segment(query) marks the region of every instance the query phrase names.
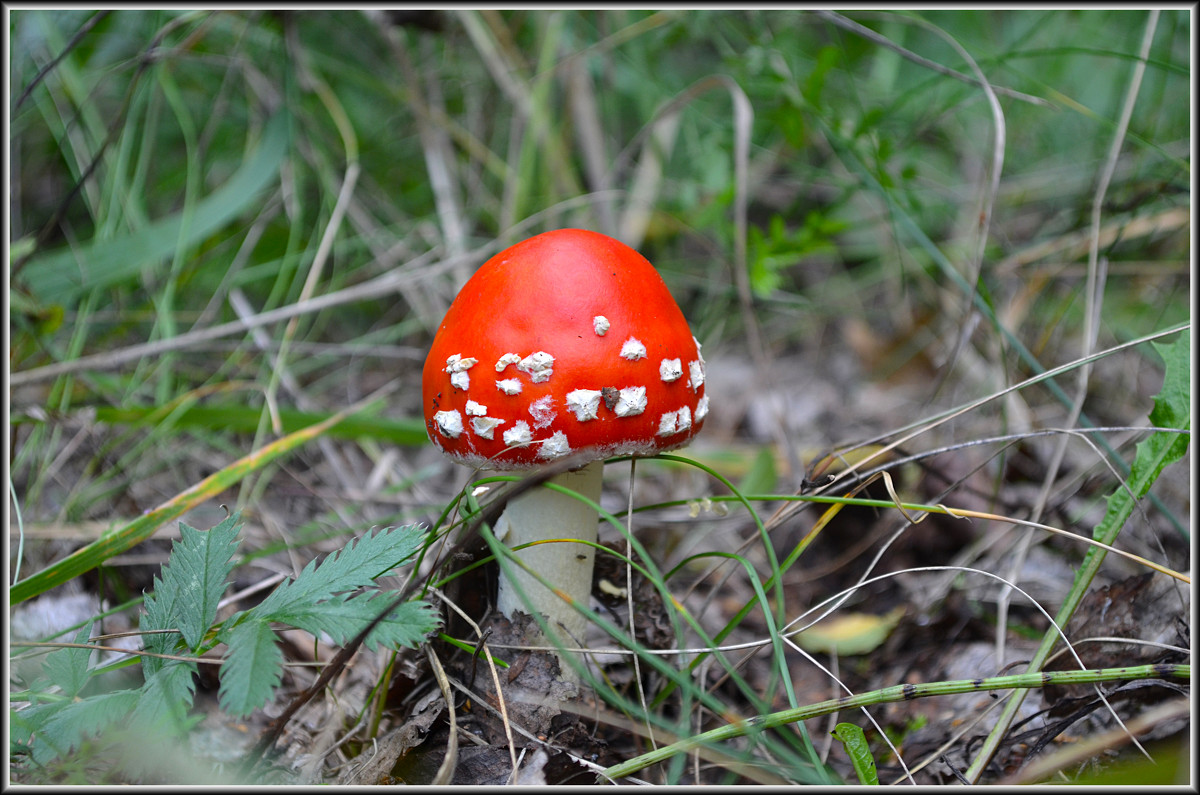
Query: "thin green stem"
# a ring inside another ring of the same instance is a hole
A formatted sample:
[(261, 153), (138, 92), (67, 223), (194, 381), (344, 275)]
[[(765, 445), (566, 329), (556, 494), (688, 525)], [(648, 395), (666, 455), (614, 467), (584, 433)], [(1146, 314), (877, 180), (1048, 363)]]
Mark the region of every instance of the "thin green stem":
[(726, 725), (655, 750), (606, 769), (603, 773), (604, 778), (613, 780), (628, 776), (651, 765), (705, 744), (714, 743), (844, 710), (927, 697), (992, 690), (1029, 689), (1053, 685), (1059, 686), (1114, 681), (1158, 678), (1188, 680), (1190, 676), (1190, 664), (1161, 664), (1088, 670), (1060, 671), (920, 684), (906, 684), (781, 711)]

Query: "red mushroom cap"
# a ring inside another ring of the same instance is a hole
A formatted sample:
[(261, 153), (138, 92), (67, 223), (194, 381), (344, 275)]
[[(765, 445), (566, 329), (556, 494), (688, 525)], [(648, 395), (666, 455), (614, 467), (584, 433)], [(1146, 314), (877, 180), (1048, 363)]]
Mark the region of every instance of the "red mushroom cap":
[(586, 452), (594, 459), (626, 454), (646, 455), (686, 445), (702, 425), (709, 406), (704, 388), (704, 359), (684, 317), (655, 268), (631, 247), (597, 232), (563, 229), (536, 235), (493, 256), (469, 279), (451, 305), (436, 334), (424, 366), (422, 392), (427, 431), (432, 441), (461, 463), (507, 469), (537, 466), (565, 455)]

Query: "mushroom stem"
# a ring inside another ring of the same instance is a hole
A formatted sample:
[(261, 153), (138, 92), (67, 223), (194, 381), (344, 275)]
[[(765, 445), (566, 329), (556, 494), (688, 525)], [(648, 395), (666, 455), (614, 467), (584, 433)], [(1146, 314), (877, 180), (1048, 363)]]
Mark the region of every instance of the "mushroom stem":
[[(537, 487), (510, 501), (497, 523), (496, 533), (509, 547), (552, 539), (573, 538), (596, 543), (598, 515), (591, 506), (574, 497), (548, 488)], [(586, 627), (585, 617), (523, 569), (512, 565), (511, 580), (501, 572), (497, 601), (497, 610), (511, 619), (515, 611), (538, 612), (546, 617), (550, 626), (561, 625), (565, 644), (583, 643)], [(545, 543), (515, 551), (514, 555), (548, 580), (554, 588), (585, 606), (589, 602), (593, 570), (594, 547), (578, 543)], [(554, 476), (547, 482), (558, 484), (598, 502), (602, 485), (603, 461), (593, 461), (583, 467)], [(562, 665), (563, 677), (573, 678), (569, 666)], [(527, 603), (517, 594), (514, 583), (524, 592)]]

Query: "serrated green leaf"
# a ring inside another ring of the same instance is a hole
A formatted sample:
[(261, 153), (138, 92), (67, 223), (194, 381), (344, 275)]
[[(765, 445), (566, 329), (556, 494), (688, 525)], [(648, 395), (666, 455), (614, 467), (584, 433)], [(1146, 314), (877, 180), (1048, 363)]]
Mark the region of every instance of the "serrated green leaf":
[(1162, 357), (1166, 365), (1163, 386), (1155, 400), (1155, 405), (1149, 415), (1150, 422), (1158, 427), (1181, 428), (1190, 428), (1190, 364), (1190, 337), (1186, 334), (1180, 334), (1175, 343), (1151, 343), (1154, 348)]
[(223, 636), (230, 649), (220, 673), (219, 699), (222, 709), (232, 716), (242, 717), (265, 704), (281, 680), (283, 656), (276, 644), (273, 632), (266, 620), (244, 620)]
[[(139, 629), (142, 633), (143, 648), (147, 651), (156, 654), (172, 654), (179, 650), (180, 636), (174, 632), (166, 633), (152, 632), (152, 630), (166, 630), (173, 629), (175, 624), (174, 593), (163, 589), (160, 578), (156, 575), (153, 579), (154, 592), (143, 599), (144, 610), (139, 623)], [(142, 656), (143, 676), (150, 677), (164, 666), (166, 661), (160, 658), (151, 656)]]
[[(1135, 458), (1127, 483), (1108, 496), (1105, 516), (1094, 530), (1094, 539), (1110, 545), (1133, 511), (1137, 499), (1144, 497), (1163, 469), (1185, 455), (1190, 441), (1190, 432), (1177, 433), (1162, 431), (1153, 433), (1137, 445)], [(1158, 426), (1190, 431), (1190, 338), (1182, 333), (1174, 344), (1155, 346), (1165, 361), (1163, 388), (1155, 399), (1155, 405), (1149, 416), (1151, 422)], [(1099, 552), (1089, 549), (1089, 554)]]
[[(160, 576), (162, 570), (154, 576), (152, 583), (152, 592), (143, 598), (143, 612), (138, 627), (143, 631), (169, 629), (174, 629), (176, 612), (174, 603), (177, 591), (164, 587)], [(145, 648), (163, 653), (169, 648), (174, 648), (174, 640), (164, 640), (162, 636), (144, 636)], [(151, 649), (151, 644), (170, 644), (160, 648)]]
[[(440, 612), (432, 605), (422, 601), (414, 600), (403, 603), (373, 630), (366, 641), (369, 648), (374, 648), (376, 644), (391, 647), (415, 648), (440, 626)], [(386, 592), (373, 600), (381, 603), (394, 597)]]
[(194, 696), (196, 664), (170, 661), (166, 665), (147, 678), (139, 693), (137, 704), (131, 719), (134, 725), (155, 731), (179, 734), (186, 728), (188, 712), (192, 705)]
[(193, 651), (197, 651), (205, 634), (216, 618), (218, 602), (227, 585), (238, 543), (237, 535), (241, 525), (239, 513), (234, 513), (209, 531), (202, 532), (180, 522), (181, 538), (173, 544), (171, 556), (163, 571), (163, 586), (175, 590), (175, 611), (179, 629), (185, 642)]
[(139, 691), (123, 690), (94, 696), (81, 700), (68, 703), (45, 722), (32, 744), (34, 760), (43, 763), (78, 746), (85, 737), (95, 736), (114, 723), (125, 720), (136, 705), (139, 697)]
[(31, 742), (34, 734), (40, 733), (45, 723), (56, 713), (71, 703), (67, 701), (32, 704), (19, 710), (10, 709), (10, 743), (28, 746)]
[(354, 590), (371, 585), (375, 579), (408, 559), (420, 548), (425, 534), (417, 525), (382, 529), (373, 535), (369, 533), (350, 545), (328, 556), (319, 564), (313, 559), (295, 580), (282, 584), (261, 603), (250, 611), (256, 620), (272, 620), (294, 625), (293, 616), (306, 615), (314, 604), (331, 599), (335, 594)]
[[(89, 663), (94, 650), (78, 648), (61, 648), (47, 655), (44, 662), (45, 671), (51, 683), (59, 687), (67, 697), (75, 697), (87, 682), (90, 677)], [(90, 635), (91, 623), (80, 629), (72, 642), (80, 644), (86, 643)]]
[[(354, 637), (395, 599), (395, 593), (361, 593), (349, 598), (341, 597), (289, 613), (291, 625), (316, 635), (325, 634), (336, 644), (345, 644)], [(410, 601), (401, 604), (375, 626), (365, 640), (367, 647), (373, 649), (378, 645), (414, 648), (439, 626), (438, 612), (426, 602)]]
[[(215, 620), (219, 600), (226, 587), (233, 564), (232, 560), (238, 544), (237, 535), (240, 528), (240, 513), (234, 513), (205, 533), (180, 522), (180, 539), (174, 542), (167, 562), (153, 581), (154, 592), (144, 600), (145, 611), (140, 626), (143, 631), (177, 629), (189, 649), (197, 652), (205, 635)], [(178, 637), (170, 634), (146, 634), (143, 639), (146, 650), (159, 653), (172, 653), (178, 649)], [(144, 659), (144, 668), (148, 679), (165, 666), (161, 660), (148, 657)]]

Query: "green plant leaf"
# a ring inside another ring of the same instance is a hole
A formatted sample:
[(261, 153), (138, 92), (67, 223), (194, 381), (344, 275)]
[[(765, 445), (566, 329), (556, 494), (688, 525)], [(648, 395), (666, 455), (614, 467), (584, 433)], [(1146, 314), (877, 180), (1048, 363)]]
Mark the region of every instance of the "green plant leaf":
[(53, 713), (42, 725), (37, 733), (37, 741), (33, 745), (33, 754), (36, 761), (45, 762), (78, 746), (85, 737), (97, 735), (114, 723), (125, 720), (137, 704), (140, 694), (138, 690), (122, 690), (97, 695), (81, 700), (68, 703)]
[(233, 557), (238, 545), (237, 536), (241, 526), (240, 513), (234, 513), (205, 533), (180, 522), (180, 539), (173, 543), (168, 563), (162, 568), (162, 580), (155, 579), (155, 592), (167, 591), (173, 595), (173, 616), (185, 642), (190, 649), (197, 652), (205, 634), (216, 618), (218, 602), (227, 585), (228, 578), (233, 567)]
[[(422, 545), (425, 533), (416, 525), (384, 529), (365, 536), (320, 561), (312, 560), (295, 580), (281, 584), (262, 603), (230, 619), (220, 637), (229, 647), (229, 653), (221, 672), (220, 697), (222, 708), (236, 716), (244, 715), (264, 704), (280, 681), (283, 656), (276, 646), (271, 622), (285, 623), (315, 634), (327, 634), (336, 642), (345, 643), (385, 609), (394, 594), (386, 593), (349, 595), (345, 593), (374, 584), (375, 579), (410, 558)], [(369, 645), (393, 643), (413, 647), (438, 625), (431, 607), (421, 601), (402, 604), (377, 626), (368, 639)]]
[(415, 525), (383, 529), (373, 535), (369, 533), (343, 549), (328, 556), (319, 564), (313, 559), (295, 580), (282, 584), (261, 603), (250, 611), (259, 620), (272, 620), (295, 625), (294, 618), (306, 616), (315, 603), (331, 599), (337, 593), (355, 590), (373, 584), (374, 579), (400, 564), (417, 552), (423, 542), (424, 532)]
[(139, 693), (139, 697), (131, 719), (133, 725), (151, 730), (156, 733), (167, 732), (177, 735), (182, 734), (188, 727), (188, 712), (192, 705), (194, 696), (196, 664), (177, 661), (172, 661), (147, 678)]
[(10, 755), (13, 755), (17, 747), (28, 748), (35, 758), (41, 761), (46, 758), (48, 752), (42, 752), (40, 757), (37, 750), (32, 747), (33, 736), (41, 731), (43, 725), (57, 712), (67, 706), (70, 702), (61, 701), (55, 702), (35, 704), (21, 709), (10, 709)]
[(253, 206), (260, 192), (277, 173), (289, 145), (289, 114), (281, 110), (267, 122), (258, 145), (235, 174), (217, 189), (191, 207), (152, 223), (134, 233), (110, 239), (94, 240), (78, 249), (59, 249), (34, 257), (21, 269), (20, 278), (32, 294), (44, 303), (71, 306), (85, 290), (108, 287), (137, 277), (143, 268), (171, 255), (179, 248), (193, 245)]
[[(387, 592), (358, 594), (347, 598), (339, 597), (310, 606), (307, 610), (300, 606), (289, 613), (289, 624), (316, 635), (326, 633), (336, 644), (345, 644), (355, 636), (384, 610), (395, 595)], [(414, 648), (430, 633), (436, 630), (439, 624), (438, 612), (428, 603), (420, 601), (409, 601), (403, 603), (377, 624), (365, 640), (365, 644), (373, 650), (378, 644)]]
[[(45, 671), (52, 683), (60, 688), (66, 696), (73, 698), (78, 694), (91, 676), (89, 663), (93, 650), (78, 648), (61, 648), (47, 655), (44, 662)], [(73, 642), (81, 644), (87, 642), (91, 632), (91, 624), (89, 621), (76, 635)]]
[(765, 494), (774, 491), (777, 480), (777, 473), (774, 454), (770, 446), (764, 445), (757, 453), (748, 471), (738, 484), (739, 491), (746, 494)]
[[(155, 654), (171, 654), (178, 650), (180, 636), (174, 632), (158, 632), (158, 630), (171, 630), (176, 628), (175, 590), (164, 587), (159, 577), (155, 575), (153, 582), (153, 592), (144, 598), (143, 606), (144, 610), (139, 623), (144, 649)], [(164, 667), (166, 660), (151, 656), (142, 657), (143, 674), (148, 678)]]
[[(210, 430), (227, 430), (254, 433), (262, 419), (262, 409), (253, 407), (210, 403), (205, 405), (193, 405), (178, 411), (165, 411), (163, 406), (94, 406), (95, 421), (110, 424), (124, 423), (136, 426), (158, 425), (170, 413), (173, 425), (180, 428), (198, 428)], [(367, 436), (377, 441), (406, 445), (423, 445), (429, 443), (424, 421), (412, 419), (393, 419), (363, 414), (347, 418), (329, 430), (328, 435), (336, 438), (351, 439)], [(290, 433), (327, 420), (331, 414), (282, 409), (277, 412), (283, 433)], [(11, 419), (14, 425), (35, 422), (46, 422), (44, 418), (25, 415), (14, 415)]]
[[(1163, 385), (1155, 400), (1155, 405), (1149, 414), (1150, 422), (1157, 426), (1173, 428), (1190, 429), (1190, 385), (1191, 367), (1189, 334), (1180, 334), (1174, 343), (1151, 343), (1154, 348), (1162, 357), (1166, 366)], [(1182, 438), (1186, 443), (1188, 436), (1183, 434)]]
[(230, 649), (220, 673), (219, 701), (223, 710), (235, 717), (242, 717), (265, 704), (281, 680), (283, 656), (276, 643), (275, 635), (266, 621), (248, 620), (237, 625), (223, 637)]
[[(1149, 415), (1150, 422), (1156, 426), (1179, 429), (1183, 433), (1154, 432), (1137, 445), (1135, 458), (1126, 487), (1119, 487), (1109, 496), (1105, 515), (1094, 531), (1094, 538), (1110, 545), (1133, 511), (1137, 500), (1145, 496), (1163, 469), (1185, 456), (1190, 440), (1190, 337), (1182, 333), (1175, 342), (1170, 344), (1153, 344), (1165, 362), (1163, 387), (1155, 398), (1155, 405)], [(1094, 547), (1088, 553), (1099, 553)]]
[(857, 725), (845, 721), (837, 724), (831, 734), (836, 739), (843, 743), (860, 783), (866, 785), (879, 785), (876, 763), (871, 753), (863, 730)]
[[(161, 654), (175, 653), (179, 648), (180, 638), (193, 652), (199, 652), (202, 641), (216, 619), (217, 606), (233, 567), (232, 558), (238, 544), (237, 534), (241, 526), (240, 513), (235, 513), (205, 533), (180, 522), (180, 539), (174, 542), (167, 562), (153, 581), (153, 592), (144, 599), (144, 612), (139, 626), (143, 633), (143, 646), (148, 651)], [(172, 664), (159, 658), (147, 656), (143, 660), (143, 671), (148, 682)], [(155, 632), (151, 630), (178, 630), (180, 634)]]

